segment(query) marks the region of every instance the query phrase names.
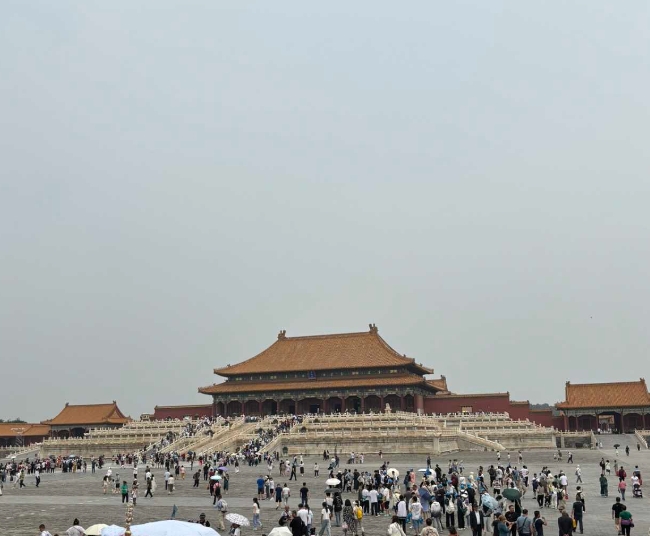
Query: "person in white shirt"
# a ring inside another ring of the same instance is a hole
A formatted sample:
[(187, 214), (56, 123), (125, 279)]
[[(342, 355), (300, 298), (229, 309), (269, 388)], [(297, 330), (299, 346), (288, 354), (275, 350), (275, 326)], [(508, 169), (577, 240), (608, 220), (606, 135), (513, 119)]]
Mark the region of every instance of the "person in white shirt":
[(328, 507), (326, 502), (322, 502), (321, 519), (321, 526), (320, 530), (318, 534), (319, 536), (323, 536), (324, 533), (327, 536), (331, 536), (331, 512)]
[(377, 491), (374, 487), (368, 491), (368, 495), (370, 504), (370, 511), (371, 515), (378, 515), (378, 493)]
[(568, 484), (568, 479), (566, 475), (564, 474), (563, 473), (560, 477), (560, 485), (566, 492)]
[(411, 514), (411, 520), (416, 533), (419, 533), (422, 520), (422, 506), (419, 501), (417, 496), (413, 496), (411, 502), (409, 510)]
[(403, 530), (401, 522), (398, 516), (393, 516), (392, 521), (387, 531), (388, 536), (406, 536), (405, 531)]
[(41, 530), (40, 536), (51, 536), (51, 532), (47, 531), (44, 524), (40, 524), (39, 529), (40, 532)]

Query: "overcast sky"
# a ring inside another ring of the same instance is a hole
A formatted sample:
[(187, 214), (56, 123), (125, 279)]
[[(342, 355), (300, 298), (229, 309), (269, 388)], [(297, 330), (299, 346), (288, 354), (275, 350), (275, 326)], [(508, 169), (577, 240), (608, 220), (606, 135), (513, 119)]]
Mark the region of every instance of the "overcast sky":
[(553, 403), (564, 398), (564, 383), (649, 379), (650, 137), (649, 2), (407, 2), (180, 2), (8, 1), (0, 3), (0, 308), (1, 418), (47, 419), (66, 404), (117, 401), (124, 412), (135, 417), (157, 405), (210, 402), (196, 388), (216, 381), (212, 368), (249, 358), (274, 342), (280, 328), (289, 336), (366, 330), (372, 321), (392, 347), (447, 376), (451, 390), (463, 393), (509, 391), (514, 399)]

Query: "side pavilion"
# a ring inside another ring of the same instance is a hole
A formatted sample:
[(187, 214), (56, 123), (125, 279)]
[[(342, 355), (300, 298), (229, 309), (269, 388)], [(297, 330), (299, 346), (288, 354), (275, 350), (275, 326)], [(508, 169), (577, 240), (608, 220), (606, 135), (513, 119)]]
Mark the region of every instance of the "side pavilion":
[(556, 408), (562, 412), (564, 420), (564, 429), (569, 431), (588, 430), (602, 430), (628, 433), (632, 433), (636, 429), (650, 429), (650, 397), (645, 380), (641, 377), (640, 381), (584, 384), (573, 384), (567, 381), (565, 388), (565, 401), (557, 404)]
[(50, 425), (52, 437), (81, 437), (92, 428), (119, 428), (131, 420), (122, 413), (114, 400), (111, 404), (70, 405), (68, 402), (58, 415), (52, 419), (44, 421), (40, 424)]
[(266, 415), (280, 413), (381, 412), (388, 403), (392, 410), (415, 411), (424, 410), (424, 399), (443, 389), (425, 378), (432, 370), (397, 352), (380, 337), (376, 326), (372, 323), (368, 332), (292, 337), (287, 337), (285, 331), (280, 332), (276, 342), (259, 354), (243, 362), (214, 370), (215, 374), (227, 378), (224, 382), (200, 388), (199, 392), (213, 397), (213, 415)]

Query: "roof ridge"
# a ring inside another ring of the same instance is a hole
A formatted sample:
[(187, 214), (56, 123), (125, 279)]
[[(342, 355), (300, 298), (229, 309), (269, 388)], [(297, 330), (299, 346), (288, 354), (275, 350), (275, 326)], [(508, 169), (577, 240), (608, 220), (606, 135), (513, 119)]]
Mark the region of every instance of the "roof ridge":
[(346, 337), (366, 335), (372, 335), (374, 334), (368, 331), (362, 332), (336, 333), (320, 334), (285, 337), (279, 340), (287, 341), (288, 340), (311, 339), (327, 338), (340, 337)]
[(616, 385), (633, 384), (637, 385), (644, 384), (644, 382), (641, 378), (640, 380), (632, 381), (605, 382), (581, 383), (580, 384), (570, 383), (567, 385), (570, 387), (586, 387), (590, 386), (609, 385)]
[(84, 404), (73, 404), (65, 403), (67, 404), (63, 407), (78, 407), (99, 406), (117, 406), (117, 404), (115, 401), (108, 403), (104, 403)]

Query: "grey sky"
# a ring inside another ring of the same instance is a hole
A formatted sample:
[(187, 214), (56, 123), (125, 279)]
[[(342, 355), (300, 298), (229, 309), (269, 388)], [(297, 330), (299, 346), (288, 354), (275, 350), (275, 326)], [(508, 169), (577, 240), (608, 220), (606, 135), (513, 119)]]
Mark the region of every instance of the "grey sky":
[(454, 392), (510, 391), (513, 398), (550, 403), (563, 399), (564, 382), (623, 380), (648, 376), (649, 320), (650, 80), (650, 5), (646, 2), (353, 2), (1, 2), (0, 7), (0, 241), (0, 361), (5, 374), (0, 395), (1, 417), (50, 418), (65, 404), (116, 401), (134, 417), (158, 404), (209, 402), (196, 388), (214, 382), (213, 367), (249, 358), (273, 342), (281, 328), (291, 335), (365, 330), (372, 321), (392, 346), (445, 374)]

